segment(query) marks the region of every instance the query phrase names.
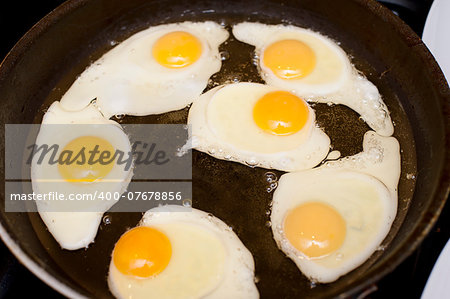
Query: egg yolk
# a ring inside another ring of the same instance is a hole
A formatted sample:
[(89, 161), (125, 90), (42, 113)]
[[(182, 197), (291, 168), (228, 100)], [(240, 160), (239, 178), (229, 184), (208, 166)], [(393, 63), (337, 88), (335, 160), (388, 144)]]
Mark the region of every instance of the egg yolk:
[(115, 246), (113, 253), (113, 261), (115, 266), (122, 274), (129, 275), (140, 278), (148, 278), (156, 276), (166, 268), (171, 258), (172, 250), (171, 244), (167, 236), (158, 230), (150, 227), (142, 226), (131, 229), (123, 234)]
[(314, 51), (306, 44), (297, 40), (282, 40), (271, 44), (266, 48), (263, 54), (263, 64), (269, 68), (276, 76), (282, 79), (300, 79), (310, 74), (313, 70), (316, 64), (316, 57)]
[(332, 207), (326, 204), (315, 202), (311, 202), (299, 206), (288, 212), (284, 222), (284, 231), (286, 237), (295, 248), (310, 258), (314, 258), (324, 256), (329, 254), (340, 248), (344, 241), (346, 233), (346, 224), (342, 216)]
[(309, 110), (305, 101), (298, 97), (286, 91), (274, 91), (266, 94), (258, 100), (253, 109), (253, 118), (258, 127), (267, 132), (276, 135), (291, 135), (301, 130), (305, 125), (309, 116)]
[(181, 31), (175, 31), (167, 34), (159, 38), (153, 46), (153, 56), (158, 63), (169, 68), (181, 68), (186, 67), (194, 63), (200, 58), (202, 51), (202, 44), (196, 37), (189, 33)]
[[(60, 160), (64, 160), (64, 163), (58, 163), (58, 169), (63, 179), (69, 182), (94, 182), (102, 179), (110, 172), (114, 165), (113, 157), (115, 152), (114, 147), (106, 140), (102, 138), (94, 136), (83, 136), (72, 140), (64, 147), (60, 155)], [(91, 150), (98, 153), (93, 155), (91, 160)], [(104, 158), (100, 160), (100, 154), (105, 153)], [(81, 155), (81, 152), (84, 152), (84, 159)]]

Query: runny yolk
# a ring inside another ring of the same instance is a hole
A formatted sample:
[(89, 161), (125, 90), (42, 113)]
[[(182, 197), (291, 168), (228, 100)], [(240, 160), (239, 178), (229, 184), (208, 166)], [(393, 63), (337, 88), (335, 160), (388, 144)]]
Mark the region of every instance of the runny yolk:
[(265, 50), (263, 54), (263, 64), (269, 68), (276, 76), (282, 79), (300, 79), (310, 74), (313, 70), (316, 64), (316, 57), (314, 51), (306, 44), (297, 40), (282, 40), (270, 44)]
[(253, 109), (253, 118), (258, 127), (267, 132), (276, 135), (291, 135), (301, 130), (305, 125), (309, 116), (309, 110), (305, 101), (298, 97), (286, 91), (274, 91), (266, 94), (258, 100)]
[(196, 37), (189, 33), (182, 31), (175, 31), (164, 35), (157, 40), (153, 47), (152, 53), (156, 61), (163, 66), (170, 68), (181, 68), (189, 66), (198, 60), (202, 53), (202, 44)]
[(160, 231), (150, 227), (140, 226), (130, 230), (121, 236), (119, 240), (116, 244), (113, 253), (113, 261), (115, 266), (122, 274), (129, 275), (139, 278), (148, 278), (156, 276), (164, 270), (169, 263), (172, 253), (171, 244), (167, 236)]
[[(60, 160), (65, 163), (58, 163), (58, 169), (63, 179), (69, 182), (93, 182), (101, 180), (110, 172), (114, 165), (113, 157), (115, 152), (114, 147), (105, 139), (95, 136), (81, 136), (70, 141), (63, 149), (60, 154)], [(96, 154), (89, 153), (94, 150)], [(104, 158), (100, 158), (102, 154)], [(84, 153), (82, 158), (82, 152)]]
[(310, 258), (314, 258), (327, 255), (339, 249), (343, 243), (346, 233), (346, 224), (342, 216), (331, 206), (318, 202), (311, 202), (300, 205), (288, 212), (284, 222), (284, 231), (286, 237), (295, 248)]

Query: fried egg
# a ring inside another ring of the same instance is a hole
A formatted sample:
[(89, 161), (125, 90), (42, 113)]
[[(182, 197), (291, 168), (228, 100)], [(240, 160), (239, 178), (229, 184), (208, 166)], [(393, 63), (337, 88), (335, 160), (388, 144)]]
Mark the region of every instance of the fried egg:
[(393, 133), (393, 125), (388, 110), (381, 97), (376, 86), (372, 83), (352, 65), (346, 53), (332, 40), (316, 32), (294, 26), (276, 25), (269, 25), (245, 22), (233, 26), (233, 34), (238, 40), (254, 46), (257, 63), (262, 78), (269, 84), (292, 92), (308, 101), (326, 103), (343, 104), (360, 114), (370, 127), (380, 135), (389, 136)]
[(80, 75), (61, 99), (61, 103), (65, 109), (73, 111), (81, 110), (89, 104), (93, 99), (97, 99), (96, 104), (105, 117), (109, 118), (114, 115), (121, 115), (125, 114), (138, 116), (163, 113), (184, 108), (200, 95), (207, 85), (210, 76), (221, 69), (221, 58), (217, 47), (229, 37), (228, 31), (215, 22), (184, 22), (180, 23), (154, 26), (135, 34), (121, 43), (97, 60)]
[(120, 237), (113, 251), (109, 270), (108, 281), (111, 292), (118, 298), (258, 298), (259, 296), (254, 280), (254, 266), (253, 257), (236, 235), (225, 223), (212, 215), (199, 210), (177, 206), (163, 206), (149, 210), (145, 213), (139, 226), (129, 230)]
[(400, 153), (398, 141), (393, 137), (383, 137), (370, 130), (364, 135), (363, 152), (335, 161), (330, 161), (315, 169), (285, 174), (281, 176), (273, 196), (273, 203), (271, 217), (273, 236), (279, 248), (294, 262), (304, 275), (314, 282), (327, 283), (332, 282), (361, 265), (379, 248), (389, 231), (397, 211), (397, 187), (400, 174)]
[(327, 155), (330, 145), (330, 139), (315, 123), (315, 113), (305, 101), (293, 94), (272, 86), (254, 83), (239, 83), (235, 84), (219, 86), (207, 92), (198, 98), (191, 107), (188, 118), (188, 122), (192, 127), (192, 147), (217, 158), (238, 162), (248, 165), (290, 171), (312, 168), (322, 161)]
[[(122, 164), (117, 163), (118, 158), (111, 161), (109, 157), (100, 164), (100, 156), (105, 152), (112, 156), (118, 149), (127, 155), (132, 149), (128, 137), (117, 122), (105, 119), (97, 109), (91, 105), (80, 111), (66, 111), (59, 102), (54, 102), (45, 114), (36, 141), (38, 147), (47, 145), (49, 150), (48, 154), (41, 155), (44, 151), (37, 151), (32, 160), (31, 169), (32, 186), (34, 193), (43, 195), (52, 193), (64, 196), (65, 200), (50, 200), (36, 201), (37, 206), (40, 216), (50, 232), (62, 248), (72, 250), (87, 247), (94, 239), (103, 214), (117, 201), (113, 200), (101, 200), (96, 195), (108, 193), (112, 194), (117, 193), (122, 194), (126, 189), (132, 177), (132, 165)], [(99, 153), (90, 157), (89, 152), (96, 149)], [(76, 199), (83, 195), (86, 200)], [(64, 161), (72, 161), (72, 163), (61, 163)]]

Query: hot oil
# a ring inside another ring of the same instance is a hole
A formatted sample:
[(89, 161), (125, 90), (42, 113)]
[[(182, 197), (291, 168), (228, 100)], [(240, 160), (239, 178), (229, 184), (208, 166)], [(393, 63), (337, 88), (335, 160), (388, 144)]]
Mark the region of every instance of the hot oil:
[[(262, 298), (284, 297), (313, 296), (319, 292), (325, 292), (332, 286), (343, 289), (348, 281), (353, 281), (373, 264), (383, 252), (378, 252), (361, 267), (350, 274), (347, 282), (338, 281), (328, 285), (317, 284), (313, 289), (309, 280), (305, 278), (294, 264), (277, 247), (272, 237), (271, 227), (269, 223), (272, 193), (276, 182), (268, 182), (268, 170), (256, 167), (252, 168), (238, 163), (220, 160), (198, 151), (193, 151), (192, 159), (193, 167), (193, 199), (192, 206), (210, 213), (226, 222), (234, 231), (254, 256), (258, 281), (257, 285)], [(87, 248), (74, 251), (62, 250), (47, 230), (37, 214), (30, 214), (30, 219), (36, 232), (42, 243), (59, 266), (75, 281), (97, 297), (105, 297), (110, 295), (106, 281), (111, 254), (115, 243), (126, 230), (137, 225), (143, 213), (106, 213), (108, 221), (102, 221), (95, 242)], [(341, 36), (342, 48), (351, 54), (353, 63), (375, 83), (381, 92), (395, 122), (395, 134), (402, 147), (402, 172), (399, 188), (399, 205), (398, 214), (391, 231), (383, 245), (387, 245), (395, 235), (406, 214), (409, 201), (412, 197), (415, 182), (407, 174), (416, 174), (415, 151), (409, 121), (399, 102), (396, 94), (390, 87), (389, 76), (378, 76), (383, 71), (367, 62), (372, 58), (366, 56), (351, 39)], [(181, 16), (164, 19), (164, 23), (186, 20), (214, 20), (224, 23), (230, 32), (230, 38), (220, 48), (223, 59), (222, 69), (210, 79), (207, 90), (224, 83), (249, 82), (263, 83), (252, 60), (254, 56), (253, 47), (235, 40), (231, 33), (231, 24), (249, 20), (248, 15), (215, 13), (199, 14), (192, 11)], [(363, 135), (369, 128), (354, 111), (341, 105), (311, 104), (316, 113), (317, 123), (331, 138), (332, 149), (340, 151), (342, 157), (355, 154), (362, 150)], [(102, 43), (87, 57), (65, 75), (44, 103), (41, 110), (36, 116), (36, 123), (40, 123), (45, 110), (54, 100), (58, 100), (88, 62), (96, 59), (113, 45), (107, 41)], [(140, 117), (127, 116), (114, 118), (121, 124), (186, 124), (189, 107), (181, 110), (163, 114)], [(325, 21), (300, 10), (299, 17), (290, 21), (303, 26), (310, 25), (317, 29), (328, 28)], [(251, 20), (272, 23), (286, 22), (278, 15), (261, 14), (251, 16)], [(279, 178), (283, 172), (270, 169), (270, 178)], [(135, 25), (128, 35), (146, 27)], [(126, 36), (120, 35), (114, 40), (123, 40)]]

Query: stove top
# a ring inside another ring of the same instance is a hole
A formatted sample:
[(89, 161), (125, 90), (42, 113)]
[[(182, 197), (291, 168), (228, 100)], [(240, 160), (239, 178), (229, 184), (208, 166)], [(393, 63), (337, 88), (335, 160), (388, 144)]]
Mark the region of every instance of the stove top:
[[(364, 294), (357, 298), (419, 298), (435, 262), (450, 236), (450, 205), (447, 203), (437, 223), (418, 249), (391, 273), (386, 276)], [(8, 9), (1, 9), (0, 14), (0, 26), (2, 41), (0, 45), (0, 58), (3, 58), (23, 34), (45, 15), (64, 1), (60, 0), (48, 0), (44, 1), (29, 1), (25, 4), (20, 1), (14, 2), (10, 1)], [(63, 296), (56, 292), (35, 276), (27, 269), (19, 263), (0, 240), (0, 298), (17, 298), (28, 297), (32, 294), (37, 294), (41, 297), (48, 298), (63, 298)], [(384, 0), (380, 1), (406, 22), (417, 34), (421, 37), (425, 22), (432, 0)]]

